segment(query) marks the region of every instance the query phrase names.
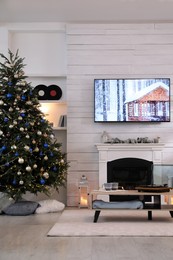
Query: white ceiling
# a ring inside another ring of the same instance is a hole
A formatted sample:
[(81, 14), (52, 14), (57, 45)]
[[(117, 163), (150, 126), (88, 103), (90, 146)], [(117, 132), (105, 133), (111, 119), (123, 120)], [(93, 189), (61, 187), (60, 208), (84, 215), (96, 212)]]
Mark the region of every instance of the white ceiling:
[(0, 0), (0, 22), (68, 22), (74, 22), (85, 23), (92, 22), (96, 23), (127, 22), (169, 22), (173, 21), (173, 0)]

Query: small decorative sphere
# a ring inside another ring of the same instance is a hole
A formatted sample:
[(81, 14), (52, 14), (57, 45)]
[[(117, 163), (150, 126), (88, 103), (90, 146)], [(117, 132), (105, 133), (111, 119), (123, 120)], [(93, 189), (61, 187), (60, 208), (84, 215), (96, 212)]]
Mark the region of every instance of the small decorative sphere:
[(37, 135), (42, 135), (42, 132), (41, 131), (37, 131)]
[(34, 150), (34, 152), (39, 152), (39, 148), (37, 146)]
[(14, 120), (13, 123), (15, 125), (17, 125), (17, 121)]
[(22, 101), (25, 101), (26, 100), (26, 96), (22, 95), (21, 98)]
[(33, 167), (35, 170), (37, 168), (37, 164), (34, 164)]
[(16, 185), (16, 180), (14, 179), (12, 183), (14, 185)]
[(50, 136), (51, 139), (54, 139), (55, 137), (52, 133)]
[(45, 184), (45, 180), (43, 179), (41, 179), (40, 182), (40, 184), (44, 185)]
[(22, 127), (21, 126), (19, 130), (22, 132), (24, 131), (24, 128)]
[(48, 148), (48, 144), (46, 143), (44, 143), (44, 148)]
[(13, 110), (13, 108), (11, 106), (9, 109), (9, 112), (12, 112)]
[(44, 174), (43, 175), (46, 180), (47, 178), (48, 180), (49, 176), (48, 172), (44, 172)]
[(0, 130), (0, 135), (3, 135), (3, 131)]
[(0, 105), (3, 105), (4, 104), (3, 100), (0, 100)]
[(17, 175), (21, 175), (22, 174), (19, 170), (17, 173)]
[(34, 140), (32, 140), (32, 144), (35, 144), (37, 142)]
[(31, 137), (27, 134), (26, 137), (28, 139)]
[(11, 130), (14, 126), (13, 125), (9, 125), (9, 127)]
[(23, 158), (19, 158), (18, 161), (21, 165), (22, 164), (24, 163), (24, 159)]
[(46, 155), (44, 158), (44, 160), (48, 160), (48, 156)]
[(20, 120), (24, 119), (20, 116), (19, 115), (18, 120), (22, 121)]
[(27, 172), (30, 172), (32, 170), (30, 166), (27, 166), (26, 169)]
[(2, 148), (2, 150), (6, 150), (6, 146), (4, 146), (6, 145), (2, 146), (1, 150)]
[(30, 147), (26, 145), (25, 144), (24, 149), (27, 151), (29, 151)]
[(20, 180), (19, 183), (21, 185), (23, 185), (24, 184), (23, 180)]
[(4, 122), (8, 122), (9, 120), (6, 116), (4, 119)]
[(17, 148), (16, 145), (12, 145), (11, 148), (12, 149), (16, 150), (15, 149)]
[(9, 98), (13, 97), (12, 96), (12, 94), (11, 93), (7, 93), (6, 97)]

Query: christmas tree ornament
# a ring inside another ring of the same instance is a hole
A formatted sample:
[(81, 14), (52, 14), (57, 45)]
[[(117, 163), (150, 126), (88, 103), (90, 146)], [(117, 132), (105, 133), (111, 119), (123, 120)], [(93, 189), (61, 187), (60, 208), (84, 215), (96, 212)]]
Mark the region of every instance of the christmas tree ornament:
[(11, 106), (9, 109), (9, 112), (12, 112), (13, 110), (13, 108)]
[(8, 122), (9, 120), (6, 116), (4, 119), (4, 122)]
[(37, 131), (37, 135), (40, 135), (38, 136), (42, 135), (42, 132), (41, 131)]
[(49, 178), (49, 176), (48, 172), (44, 172), (43, 175), (44, 178), (47, 179)]
[(40, 182), (40, 184), (44, 185), (46, 181), (43, 179), (41, 179)]
[(37, 164), (34, 164), (33, 167), (35, 169), (38, 167)]
[(24, 163), (24, 159), (23, 158), (19, 158), (18, 160), (19, 164), (23, 164)]
[(25, 144), (24, 149), (27, 151), (29, 151), (30, 147), (26, 145)]
[(22, 181), (21, 179), (19, 182), (20, 185), (23, 185), (24, 183), (23, 179)]
[(22, 132), (24, 131), (24, 128), (22, 127), (21, 126), (19, 130)]
[(48, 160), (48, 156), (44, 156), (44, 160)]
[(27, 166), (26, 169), (27, 172), (30, 172), (32, 170), (30, 166)]
[(19, 175), (23, 174), (19, 171), (18, 170), (17, 175), (21, 176)]

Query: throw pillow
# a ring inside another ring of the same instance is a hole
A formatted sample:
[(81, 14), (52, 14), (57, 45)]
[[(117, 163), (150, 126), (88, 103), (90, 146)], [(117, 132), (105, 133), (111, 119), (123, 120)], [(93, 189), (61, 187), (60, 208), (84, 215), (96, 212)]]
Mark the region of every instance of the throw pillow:
[(36, 209), (39, 205), (37, 202), (31, 201), (19, 201), (17, 202), (16, 202), (10, 205), (4, 209), (3, 210), (2, 212), (7, 215), (19, 216), (23, 216), (32, 214), (34, 213)]
[(51, 200), (51, 199), (49, 200), (44, 200), (37, 202), (39, 203), (39, 207), (37, 208), (35, 212), (36, 214), (45, 213), (49, 213), (58, 212), (62, 211), (65, 207), (65, 205), (63, 203), (56, 200)]

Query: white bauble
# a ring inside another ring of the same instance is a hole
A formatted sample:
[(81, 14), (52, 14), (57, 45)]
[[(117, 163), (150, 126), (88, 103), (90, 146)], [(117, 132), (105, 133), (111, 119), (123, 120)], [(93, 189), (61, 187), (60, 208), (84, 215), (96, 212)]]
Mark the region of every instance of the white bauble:
[(0, 130), (0, 135), (3, 135), (3, 131)]
[(34, 150), (34, 152), (39, 152), (39, 148), (37, 146)]
[(23, 185), (24, 184), (23, 180), (20, 180), (19, 183), (21, 185)]
[(0, 105), (3, 105), (4, 104), (3, 100), (0, 100)]
[(41, 131), (37, 131), (37, 135), (42, 135), (42, 132)]
[(27, 166), (26, 169), (27, 172), (30, 172), (32, 170), (30, 166)]
[(18, 161), (21, 165), (22, 164), (24, 163), (24, 159), (23, 158), (19, 158)]
[(33, 167), (35, 170), (37, 168), (37, 164), (34, 164)]
[(22, 132), (24, 131), (24, 128), (22, 127), (21, 126), (19, 130)]
[(25, 144), (24, 149), (27, 151), (29, 151), (30, 147), (26, 145)]
[(48, 160), (48, 156), (46, 156), (48, 155), (44, 156), (44, 160)]
[(49, 176), (48, 172), (44, 172), (43, 177), (44, 175), (44, 178), (48, 179), (49, 177)]

